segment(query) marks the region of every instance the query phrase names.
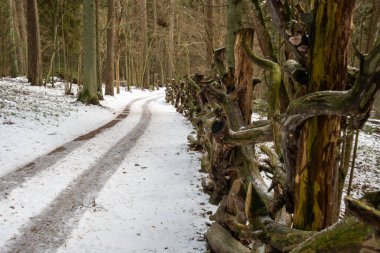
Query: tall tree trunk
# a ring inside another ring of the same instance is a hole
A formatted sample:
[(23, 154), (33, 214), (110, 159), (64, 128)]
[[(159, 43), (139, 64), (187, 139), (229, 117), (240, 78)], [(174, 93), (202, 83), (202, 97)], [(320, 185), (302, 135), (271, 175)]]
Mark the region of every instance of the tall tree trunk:
[(213, 0), (207, 0), (206, 3), (205, 8), (205, 12), (206, 40), (206, 47), (207, 45), (206, 52), (206, 58), (207, 64), (210, 69), (213, 62), (213, 55), (214, 51), (213, 40), (214, 42), (213, 35)]
[(235, 53), (235, 64), (234, 79), (235, 87), (241, 90), (241, 95), (238, 100), (239, 104), (245, 124), (249, 125), (251, 122), (252, 109), (253, 93), (253, 86), (252, 82), (253, 76), (253, 64), (242, 45), (244, 43), (252, 49), (254, 44), (254, 30), (250, 28), (241, 29), (237, 32), (234, 53)]
[(108, 6), (107, 39), (107, 55), (106, 66), (105, 81), (106, 83), (105, 94), (113, 96), (114, 94), (114, 0), (108, 0)]
[(14, 22), (14, 30), (16, 46), (17, 54), (17, 60), (19, 72), (19, 74), (24, 75), (26, 72), (25, 61), (25, 57), (26, 51), (24, 52), (23, 46), (25, 41), (23, 41), (21, 37), (20, 30), (19, 20), (17, 15), (17, 11), (16, 2), (12, 0), (12, 10)]
[(19, 70), (17, 52), (16, 41), (16, 37), (15, 33), (16, 33), (15, 21), (14, 19), (15, 15), (13, 15), (13, 0), (8, 0), (7, 3), (8, 16), (9, 26), (9, 50), (11, 58), (11, 77), (15, 77), (19, 75)]
[(370, 52), (369, 51), (373, 45), (375, 39), (377, 26), (380, 21), (380, 1), (378, 0), (373, 0), (372, 3), (372, 10), (369, 27), (368, 32), (368, 37), (367, 41), (366, 52)]
[(37, 0), (26, 0), (27, 18), (27, 31), (28, 37), (27, 35), (28, 47), (28, 79), (31, 85), (42, 85), (42, 63), (41, 50), (40, 39), (39, 22), (38, 15)]
[(149, 88), (149, 61), (148, 40), (148, 33), (147, 12), (147, 4), (146, 0), (139, 0), (140, 6), (140, 15), (141, 37), (141, 41), (143, 49), (142, 53), (142, 57), (143, 61), (142, 60), (141, 77), (141, 84), (143, 89), (145, 89)]
[(264, 17), (259, 3), (259, 0), (252, 0), (253, 5), (254, 3), (255, 9), (253, 13), (253, 22), (256, 33), (260, 36), (257, 36), (260, 46), (262, 52), (265, 57), (269, 57), (272, 61), (277, 62), (277, 58), (271, 41), (267, 27), (265, 23)]
[(21, 55), (20, 60), (23, 61), (19, 64), (23, 66), (21, 68), (20, 66), (20, 71), (23, 75), (27, 73), (27, 53), (28, 55), (27, 46), (27, 34), (25, 18), (25, 11), (24, 7), (25, 1), (23, 0), (16, 0), (13, 2), (16, 9), (15, 13), (16, 13), (17, 17), (17, 21), (19, 33), (20, 40), (19, 41), (19, 45), (21, 49)]
[(101, 63), (100, 44), (100, 34), (99, 15), (99, 0), (95, 0), (95, 5), (96, 11), (95, 15), (96, 21), (96, 69), (97, 75), (96, 79), (97, 87), (97, 92), (99, 99), (99, 100), (103, 100), (102, 80), (102, 72)]
[(168, 48), (168, 76), (171, 80), (175, 78), (175, 71), (174, 52), (174, 33), (175, 25), (176, 5), (176, 1), (174, 0), (170, 0), (170, 5), (169, 24), (169, 29)]
[(243, 6), (243, 1), (241, 0), (228, 0), (227, 13), (227, 31), (226, 48), (226, 52), (227, 66), (230, 68), (234, 69), (235, 66), (234, 49), (236, 37), (236, 34), (242, 26)]
[(96, 68), (96, 16), (95, 18), (96, 11), (95, 2), (92, 0), (84, 0), (83, 5), (83, 62), (83, 89), (80, 95), (79, 100), (87, 104), (99, 104), (99, 101), (97, 93), (97, 85), (96, 81), (97, 77)]
[(158, 89), (159, 85), (159, 82), (157, 81), (158, 77), (158, 64), (160, 60), (159, 57), (160, 52), (159, 49), (158, 44), (157, 23), (157, 0), (152, 0), (153, 21), (153, 31), (151, 47), (154, 49), (155, 49), (155, 53), (152, 53), (152, 58), (151, 62), (154, 62), (155, 66), (153, 69), (153, 87), (157, 86)]
[(116, 25), (115, 52), (115, 66), (116, 86), (116, 90), (117, 94), (120, 94), (120, 51), (121, 43), (120, 39), (121, 29), (122, 14), (123, 10), (120, 0), (116, 0), (116, 14), (115, 12), (116, 19)]
[[(338, 189), (338, 171), (339, 165), (337, 156), (341, 117), (321, 116), (312, 118), (305, 123), (300, 132), (299, 145), (295, 170), (295, 195), (294, 228), (305, 230), (321, 230), (335, 223), (338, 218), (334, 209), (339, 208), (334, 202), (335, 193)], [(344, 90), (347, 65), (347, 54), (349, 42), (351, 35), (351, 24), (354, 0), (341, 1), (337, 2), (333, 0), (316, 0), (314, 7), (314, 21), (311, 29), (310, 60), (310, 76), (308, 88), (308, 92), (312, 92), (324, 90)]]
[(45, 83), (46, 85), (50, 80), (53, 88), (54, 86), (55, 81), (54, 78), (55, 71), (54, 68), (55, 57), (57, 50), (58, 29), (57, 16), (58, 10), (57, 3), (55, 0), (52, 4), (53, 4), (53, 20), (52, 24), (51, 31), (53, 34), (53, 50), (50, 59), (48, 73), (46, 74)]

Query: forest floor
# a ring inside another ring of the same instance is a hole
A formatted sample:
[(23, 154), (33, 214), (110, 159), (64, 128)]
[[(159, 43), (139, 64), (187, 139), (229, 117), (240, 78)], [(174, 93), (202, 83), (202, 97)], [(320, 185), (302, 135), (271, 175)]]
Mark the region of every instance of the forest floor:
[(30, 87), (24, 78), (0, 80), (0, 239), (0, 252), (205, 252), (204, 232), (207, 228), (207, 214), (215, 209), (207, 203), (207, 197), (200, 189), (199, 154), (188, 150), (186, 136), (192, 130), (190, 124), (169, 105), (164, 102), (164, 89), (152, 92), (134, 90), (128, 93), (123, 89), (120, 95), (113, 97), (106, 96), (101, 106), (85, 106), (75, 101), (75, 96), (63, 96), (63, 83), (57, 83), (55, 88), (47, 87)]
[[(193, 128), (172, 106), (164, 103), (164, 89), (153, 92), (134, 90), (128, 92), (122, 89), (121, 94), (114, 97), (106, 96), (101, 106), (86, 106), (76, 101), (75, 96), (63, 96), (64, 83), (58, 82), (55, 87), (31, 87), (24, 78), (2, 78), (0, 84), (0, 252), (205, 252), (206, 246), (203, 235), (207, 227), (209, 213), (215, 211), (215, 207), (208, 205), (208, 197), (200, 190), (200, 154), (188, 150), (186, 138)], [(353, 186), (353, 195), (359, 198), (365, 190), (380, 189), (380, 136), (379, 131), (380, 121), (371, 120), (360, 134), (359, 147)]]

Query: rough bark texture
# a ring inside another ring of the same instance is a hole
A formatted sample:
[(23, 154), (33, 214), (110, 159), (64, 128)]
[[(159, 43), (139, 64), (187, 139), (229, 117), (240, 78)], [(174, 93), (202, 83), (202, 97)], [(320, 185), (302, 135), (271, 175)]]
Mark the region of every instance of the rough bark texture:
[(106, 82), (105, 95), (109, 95), (113, 96), (114, 94), (114, 0), (108, 0), (108, 9), (107, 36), (107, 56), (106, 61), (105, 82)]
[(206, 59), (208, 63), (209, 67), (210, 65), (210, 68), (213, 62), (213, 51), (214, 53), (213, 43), (214, 39), (213, 38), (213, 0), (207, 0), (206, 3), (205, 8), (205, 12), (206, 40), (207, 46), (206, 55)]
[(241, 110), (245, 124), (249, 125), (251, 122), (252, 109), (253, 93), (253, 65), (243, 46), (243, 41), (249, 48), (253, 48), (254, 40), (254, 30), (250, 28), (241, 29), (237, 32), (234, 52), (235, 60), (235, 70), (234, 75), (235, 81), (234, 81), (236, 89), (240, 91), (241, 96), (239, 96), (239, 106)]
[(7, 4), (8, 13), (9, 29), (9, 47), (11, 59), (11, 77), (15, 77), (19, 75), (19, 69), (16, 42), (16, 33), (15, 16), (13, 10), (13, 0), (8, 0), (6, 4)]
[(28, 55), (27, 46), (27, 34), (25, 18), (25, 11), (24, 7), (25, 5), (25, 1), (23, 0), (15, 0), (14, 3), (15, 9), (16, 7), (17, 21), (18, 26), (20, 41), (20, 47), (22, 54), (23, 58), (21, 64), (24, 66), (19, 70), (23, 73), (26, 74), (27, 70), (27, 53)]
[[(338, 171), (339, 165), (337, 159), (338, 142), (340, 134), (340, 117), (323, 116), (307, 120), (300, 133), (297, 159), (294, 165), (295, 173), (289, 173), (290, 176), (295, 178), (294, 193), (294, 227), (303, 230), (320, 230), (329, 226), (337, 221), (335, 209), (339, 208), (334, 202), (338, 185)], [(314, 23), (311, 30), (310, 71), (309, 92), (314, 92), (322, 90), (344, 90), (347, 65), (347, 53), (351, 32), (351, 21), (354, 4), (352, 0), (339, 2), (329, 1), (315, 1)]]
[(238, 30), (242, 28), (243, 5), (242, 0), (228, 0), (227, 15), (227, 27), (226, 50), (226, 59), (228, 68), (230, 68), (234, 69), (235, 64), (234, 49), (236, 38), (236, 34)]
[(250, 252), (249, 248), (245, 247), (239, 242), (235, 239), (232, 236), (228, 231), (216, 222), (212, 224), (210, 228), (207, 232), (207, 239), (214, 251), (218, 253), (248, 253)]
[(33, 85), (42, 85), (42, 62), (41, 53), (40, 36), (38, 16), (37, 0), (26, 0), (27, 18), (27, 30), (28, 52), (28, 81)]
[(269, 34), (263, 15), (260, 5), (258, 0), (251, 0), (255, 7), (255, 11), (253, 13), (253, 21), (256, 32), (259, 36), (257, 36), (257, 38), (259, 42), (261, 50), (264, 56), (264, 57), (268, 57), (270, 59), (275, 62), (277, 62), (277, 59)]
[(378, 23), (379, 25), (380, 19), (380, 14), (379, 16), (380, 10), (380, 1), (376, 0), (373, 0), (371, 17), (369, 27), (367, 43), (366, 48), (366, 52), (369, 52), (373, 45), (375, 41), (376, 31)]
[(100, 50), (100, 39), (99, 10), (99, 0), (95, 0), (95, 5), (96, 11), (95, 9), (96, 27), (96, 71), (97, 75), (96, 79), (97, 87), (97, 92), (99, 99), (99, 100), (103, 100), (102, 78), (102, 72)]
[(93, 38), (96, 38), (96, 18), (95, 16), (96, 12), (95, 1), (91, 0), (84, 0), (83, 5), (83, 22), (84, 20), (83, 29), (83, 62), (83, 88), (78, 99), (84, 103), (89, 104), (99, 104), (99, 101), (97, 93), (97, 87), (96, 56), (96, 40)]
[(148, 38), (148, 34), (147, 13), (147, 1), (145, 0), (139, 0), (140, 8), (140, 24), (141, 28), (142, 48), (143, 48), (142, 53), (142, 63), (141, 82), (141, 86), (144, 90), (149, 88), (149, 71), (150, 73), (149, 66), (149, 53)]
[(169, 25), (169, 29), (168, 48), (168, 74), (168, 78), (173, 79), (175, 79), (175, 75), (174, 48), (174, 36), (175, 22), (176, 6), (176, 2), (175, 0), (171, 0), (170, 3), (170, 8)]

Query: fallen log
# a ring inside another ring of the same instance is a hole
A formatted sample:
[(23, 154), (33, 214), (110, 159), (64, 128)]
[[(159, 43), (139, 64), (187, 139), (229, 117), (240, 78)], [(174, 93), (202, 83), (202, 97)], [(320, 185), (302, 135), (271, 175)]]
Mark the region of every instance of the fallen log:
[(211, 226), (207, 232), (206, 236), (209, 243), (212, 249), (215, 253), (251, 253), (250, 249), (246, 247), (238, 241), (224, 228), (216, 222), (214, 222)]

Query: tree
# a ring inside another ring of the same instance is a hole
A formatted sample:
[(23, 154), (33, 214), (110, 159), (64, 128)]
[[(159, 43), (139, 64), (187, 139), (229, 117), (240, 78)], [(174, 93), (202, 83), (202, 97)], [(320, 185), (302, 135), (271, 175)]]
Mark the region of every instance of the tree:
[(15, 0), (17, 1), (13, 1), (13, 4), (15, 9), (14, 14), (15, 12), (17, 16), (18, 32), (16, 32), (16, 36), (18, 37), (18, 48), (20, 52), (19, 55), (19, 62), (20, 68), (19, 66), (20, 71), (23, 75), (27, 73), (27, 52), (28, 54), (27, 47), (27, 35), (25, 19), (25, 11), (24, 7), (25, 1), (21, 0)]
[(207, 50), (206, 59), (210, 67), (211, 67), (213, 58), (213, 53), (214, 49), (213, 42), (214, 41), (213, 37), (213, 6), (213, 0), (207, 0), (205, 4), (205, 18), (206, 36), (206, 40)]
[(97, 87), (96, 56), (96, 8), (94, 0), (83, 0), (83, 22), (84, 20), (83, 29), (83, 88), (79, 96), (78, 100), (84, 103), (89, 104), (99, 104), (99, 99), (97, 93)]
[(37, 0), (26, 1), (27, 17), (27, 31), (28, 53), (28, 79), (31, 85), (42, 85), (42, 61), (40, 39), (40, 35), (38, 13)]
[[(339, 182), (339, 165), (337, 161), (339, 142), (341, 117), (322, 116), (308, 119), (298, 134), (300, 146), (297, 153), (297, 159), (294, 165), (295, 185), (295, 201), (294, 228), (306, 230), (320, 230), (332, 225), (337, 221), (339, 212), (334, 211), (340, 208), (335, 200)], [(310, 73), (308, 88), (308, 93), (324, 90), (344, 90), (346, 85), (348, 50), (351, 34), (351, 26), (354, 4), (354, 0), (338, 3), (335, 7), (333, 2), (316, 1), (314, 7), (314, 21), (310, 32), (311, 36), (309, 65)], [(328, 29), (320, 29), (328, 26)]]
[(173, 79), (175, 79), (175, 70), (174, 53), (175, 55), (174, 46), (174, 34), (175, 24), (176, 6), (176, 2), (175, 0), (171, 0), (170, 3), (169, 25), (168, 47), (168, 78)]
[(148, 31), (147, 10), (147, 1), (145, 0), (139, 0), (140, 8), (140, 22), (141, 30), (142, 52), (142, 60), (141, 79), (140, 83), (142, 88), (145, 89), (149, 88), (149, 59), (150, 61), (149, 52)]
[[(168, 86), (167, 99), (177, 106), (177, 110), (184, 113), (193, 123), (198, 135), (187, 137), (193, 146), (207, 151), (201, 161), (202, 170), (209, 173), (209, 178), (203, 182), (204, 189), (210, 194), (210, 203), (219, 204), (218, 209), (210, 218), (216, 222), (206, 234), (213, 250), (230, 249), (224, 252), (251, 252), (234, 238), (248, 242), (259, 240), (267, 244), (269, 250), (284, 252), (330, 252), (359, 251), (368, 247), (375, 251), (379, 249), (379, 191), (366, 194), (360, 201), (346, 196), (345, 201), (348, 214), (341, 221), (337, 222), (343, 186), (347, 173), (340, 159), (350, 160), (349, 142), (341, 129), (348, 124), (351, 130), (358, 130), (363, 126), (370, 113), (375, 94), (380, 87), (380, 38), (374, 39), (374, 46), (366, 55), (356, 52), (360, 65), (360, 69), (348, 71), (347, 63), (354, 5), (354, 1), (315, 0), (313, 5), (303, 2), (268, 0), (264, 2), (252, 1), (255, 11), (254, 25), (265, 35), (260, 44), (262, 53), (268, 58), (260, 57), (254, 50), (250, 36), (242, 36), (242, 21), (245, 0), (230, 0), (228, 4), (228, 32), (225, 50), (215, 50), (216, 80), (207, 80), (198, 75), (189, 78), (187, 83)], [(268, 89), (268, 120), (255, 121), (248, 125), (244, 118), (243, 109), (249, 106), (237, 103), (245, 95), (237, 85), (239, 81), (230, 74), (244, 71), (239, 61), (246, 56), (266, 72), (265, 79)], [(258, 161), (252, 145), (273, 140), (274, 149), (261, 144), (258, 148), (269, 157), (262, 162)], [(259, 171), (269, 173), (272, 182), (268, 188)], [(270, 45), (279, 39), (267, 37), (277, 33), (281, 35), (280, 48)], [(266, 24), (262, 9), (264, 5), (271, 16), (271, 23)], [(242, 55), (239, 47), (244, 48), (246, 55)], [(288, 214), (292, 214), (294, 219), (290, 223)], [(289, 222), (288, 226), (282, 224), (284, 220)], [(304, 11), (313, 9), (312, 14)]]
[(99, 100), (103, 100), (102, 80), (102, 74), (100, 50), (100, 30), (99, 25), (100, 27), (99, 14), (99, 0), (95, 0), (96, 10), (96, 62), (97, 82), (97, 91), (99, 99)]
[(16, 29), (14, 17), (13, 6), (12, 0), (8, 0), (7, 3), (9, 23), (9, 46), (11, 58), (11, 77), (15, 77), (19, 75), (19, 69), (16, 44)]
[(105, 94), (113, 96), (114, 94), (114, 13), (115, 15), (114, 6), (114, 0), (108, 0), (108, 12), (107, 33), (107, 53), (105, 78), (106, 80), (106, 85)]

